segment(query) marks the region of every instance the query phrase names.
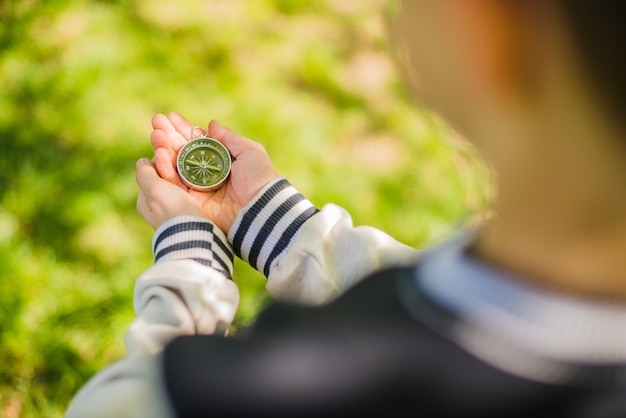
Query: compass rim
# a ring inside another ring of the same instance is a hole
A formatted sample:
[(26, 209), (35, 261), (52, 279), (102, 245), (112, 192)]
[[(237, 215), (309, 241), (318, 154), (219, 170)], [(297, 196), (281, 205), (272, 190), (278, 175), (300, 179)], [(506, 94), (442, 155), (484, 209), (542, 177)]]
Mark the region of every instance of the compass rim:
[[(214, 138), (204, 136), (196, 138), (186, 143), (178, 152), (176, 165), (178, 174), (183, 184), (192, 189), (200, 191), (210, 191), (215, 190), (222, 186), (224, 182), (228, 179), (232, 165), (232, 157), (224, 144)], [(205, 147), (211, 149), (219, 155), (224, 161), (225, 167), (220, 173), (219, 180), (216, 182), (205, 186), (194, 182), (186, 177), (186, 172), (181, 167), (186, 156), (199, 147)], [(198, 144), (201, 142), (207, 142), (207, 144)]]

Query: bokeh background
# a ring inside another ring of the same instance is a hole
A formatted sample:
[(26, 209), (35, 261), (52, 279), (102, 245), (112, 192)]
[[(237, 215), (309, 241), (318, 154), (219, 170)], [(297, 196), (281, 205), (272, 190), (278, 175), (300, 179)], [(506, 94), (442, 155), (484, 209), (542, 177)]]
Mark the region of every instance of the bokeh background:
[[(351, 211), (356, 225), (373, 225), (417, 249), (446, 239), (460, 224), (479, 221), (488, 210), (491, 190), (489, 172), (473, 148), (426, 109), (412, 103), (392, 59), (386, 33), (385, 0), (31, 0), (3, 0), (0, 7), (0, 417), (60, 417), (71, 396), (95, 371), (125, 355), (124, 332), (133, 318), (132, 293), (134, 279), (153, 263), (150, 247), (152, 229), (136, 214), (135, 160), (152, 155), (149, 139), (152, 114), (179, 111), (195, 124), (206, 126), (212, 118), (264, 144), (278, 170), (319, 207), (332, 201)], [(243, 300), (232, 332), (249, 323), (267, 300), (264, 276), (236, 259), (235, 280), (240, 286)]]

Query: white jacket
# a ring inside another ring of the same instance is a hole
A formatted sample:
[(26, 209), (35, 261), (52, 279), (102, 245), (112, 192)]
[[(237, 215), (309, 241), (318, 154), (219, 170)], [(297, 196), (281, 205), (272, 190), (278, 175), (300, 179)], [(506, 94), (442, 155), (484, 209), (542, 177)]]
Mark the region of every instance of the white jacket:
[(76, 394), (66, 413), (66, 418), (89, 417), (143, 417), (156, 418), (173, 416), (162, 385), (158, 355), (168, 342), (178, 336), (198, 334), (225, 334), (236, 313), (239, 301), (236, 279), (232, 280), (233, 256), (237, 255), (267, 276), (267, 290), (274, 299), (310, 305), (323, 304), (335, 298), (369, 273), (387, 266), (415, 263), (420, 252), (395, 240), (377, 229), (363, 226), (355, 227), (348, 212), (331, 203), (318, 210), (283, 178), (277, 178), (265, 187), (239, 215), (227, 237), (209, 220), (192, 217), (179, 217), (169, 220), (155, 232), (153, 243), (155, 264), (137, 279), (134, 294), (135, 319), (126, 333), (127, 356), (99, 372)]

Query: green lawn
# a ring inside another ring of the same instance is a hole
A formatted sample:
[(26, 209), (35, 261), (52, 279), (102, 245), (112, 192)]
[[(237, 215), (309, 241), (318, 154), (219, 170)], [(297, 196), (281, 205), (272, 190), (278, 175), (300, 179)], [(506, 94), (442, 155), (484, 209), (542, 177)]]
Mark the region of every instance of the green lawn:
[[(73, 394), (96, 370), (124, 355), (123, 335), (132, 318), (132, 291), (134, 279), (153, 262), (150, 251), (152, 230), (135, 212), (134, 162), (140, 157), (151, 157), (150, 118), (157, 112), (179, 111), (195, 124), (206, 125), (212, 118), (264, 144), (279, 171), (319, 207), (331, 201), (351, 211), (356, 225), (368, 224), (384, 230), (403, 242), (419, 248), (446, 238), (457, 224), (477, 219), (487, 206), (490, 190), (486, 169), (471, 147), (459, 140), (435, 116), (411, 104), (388, 50), (381, 0), (188, 0), (69, 0), (0, 2), (0, 333), (0, 417), (59, 417)], [(237, 260), (234, 279), (241, 287), (242, 303), (233, 330), (249, 322), (267, 299), (264, 276)]]

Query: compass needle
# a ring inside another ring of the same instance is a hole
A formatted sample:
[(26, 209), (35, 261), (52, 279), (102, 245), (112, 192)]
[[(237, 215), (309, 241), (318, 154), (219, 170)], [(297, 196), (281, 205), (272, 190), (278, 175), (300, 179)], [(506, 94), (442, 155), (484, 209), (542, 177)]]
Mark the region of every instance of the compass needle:
[(197, 165), (198, 166), (203, 164), (199, 162), (191, 159), (187, 159), (185, 162), (189, 164)]

